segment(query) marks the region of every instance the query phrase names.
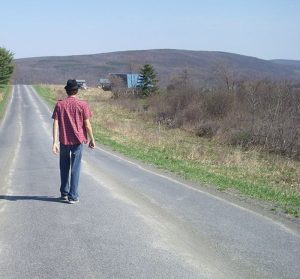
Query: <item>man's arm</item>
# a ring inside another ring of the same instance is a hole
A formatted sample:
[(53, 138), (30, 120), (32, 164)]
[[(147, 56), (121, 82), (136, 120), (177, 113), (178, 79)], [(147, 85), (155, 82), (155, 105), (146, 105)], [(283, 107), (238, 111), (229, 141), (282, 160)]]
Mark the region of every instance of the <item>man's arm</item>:
[(85, 127), (87, 131), (89, 138), (90, 138), (89, 147), (93, 149), (94, 147), (95, 149), (95, 142), (94, 138), (91, 124), (89, 120), (90, 119), (85, 119), (87, 120), (84, 120)]
[(53, 142), (52, 151), (54, 154), (58, 154), (59, 153), (58, 136), (58, 120), (54, 120), (53, 123)]

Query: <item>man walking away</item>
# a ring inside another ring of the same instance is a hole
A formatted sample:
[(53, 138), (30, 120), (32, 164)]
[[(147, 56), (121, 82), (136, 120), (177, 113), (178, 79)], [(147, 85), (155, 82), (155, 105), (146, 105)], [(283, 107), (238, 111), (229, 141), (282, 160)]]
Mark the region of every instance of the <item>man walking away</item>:
[[(54, 154), (60, 153), (60, 174), (61, 182), (60, 191), (62, 200), (67, 201), (71, 204), (77, 203), (79, 199), (78, 191), (80, 170), (82, 154), (83, 144), (88, 142), (87, 134), (90, 137), (89, 148), (95, 148), (95, 142), (91, 125), (89, 120), (92, 114), (88, 105), (85, 101), (80, 100), (75, 96), (78, 92), (78, 85), (76, 80), (68, 80), (65, 89), (68, 96), (63, 100), (58, 101), (54, 109), (52, 117), (54, 119), (53, 124), (53, 143), (52, 150)], [(58, 133), (59, 135), (59, 144), (58, 144)], [(69, 174), (71, 169), (71, 176)]]

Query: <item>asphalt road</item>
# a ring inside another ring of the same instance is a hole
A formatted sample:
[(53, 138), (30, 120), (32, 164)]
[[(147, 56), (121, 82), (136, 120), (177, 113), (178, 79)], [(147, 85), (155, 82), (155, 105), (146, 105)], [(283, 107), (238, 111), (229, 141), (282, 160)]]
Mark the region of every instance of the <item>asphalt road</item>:
[(130, 278), (300, 278), (300, 236), (298, 228), (287, 223), (218, 195), (213, 194), (202, 187), (179, 181), (161, 172), (133, 161), (100, 147), (95, 150), (85, 149), (80, 188), (80, 203), (71, 205), (59, 201), (59, 181), (58, 158), (51, 153), (51, 112), (36, 94), (31, 86), (19, 85), (14, 87), (12, 98), (5, 118), (0, 127), (0, 278)]

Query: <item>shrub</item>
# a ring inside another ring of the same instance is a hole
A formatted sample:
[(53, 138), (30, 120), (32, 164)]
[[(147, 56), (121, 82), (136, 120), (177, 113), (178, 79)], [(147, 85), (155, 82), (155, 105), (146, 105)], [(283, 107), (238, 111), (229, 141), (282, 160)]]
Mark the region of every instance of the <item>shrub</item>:
[(251, 132), (247, 131), (232, 131), (229, 136), (230, 136), (228, 140), (231, 145), (238, 145), (243, 147), (247, 147), (251, 144), (252, 140), (252, 136)]
[(144, 104), (147, 108), (147, 114), (152, 115), (157, 123), (163, 124), (170, 128), (181, 128), (193, 132), (196, 136), (203, 137), (216, 137), (220, 140), (231, 145), (238, 145), (243, 147), (258, 146), (269, 152), (273, 152), (300, 159), (300, 92), (294, 89), (289, 83), (283, 82), (254, 81), (241, 81), (230, 90), (220, 88), (200, 89), (196, 89), (189, 86), (176, 83), (171, 86), (168, 86), (168, 90), (158, 95), (154, 95), (146, 99)]

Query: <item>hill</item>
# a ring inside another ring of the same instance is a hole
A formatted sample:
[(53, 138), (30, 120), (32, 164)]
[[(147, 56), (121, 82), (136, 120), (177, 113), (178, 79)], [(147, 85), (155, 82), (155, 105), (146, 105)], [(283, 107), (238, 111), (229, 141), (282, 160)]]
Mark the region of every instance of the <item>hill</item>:
[(186, 69), (193, 83), (212, 83), (216, 76), (216, 71), (223, 69), (229, 70), (236, 78), (251, 77), (251, 78), (284, 79), (300, 81), (300, 61), (293, 61), (293, 63), (281, 62), (287, 60), (264, 60), (247, 56), (222, 52), (178, 50), (165, 49), (163, 50), (147, 50), (115, 52), (89, 55), (41, 57), (15, 59), (16, 68), (13, 79), (14, 84), (35, 84), (39, 83), (54, 84), (64, 84), (68, 78), (85, 79), (88, 85), (96, 85), (100, 77), (105, 77), (108, 73), (133, 72), (137, 72), (144, 64), (149, 63), (153, 65), (157, 71), (161, 86), (166, 86), (172, 77)]
[(274, 63), (281, 64), (279, 65), (284, 65), (293, 66), (299, 68), (300, 66), (300, 61), (295, 60), (291, 60), (277, 59), (273, 59), (275, 60), (270, 60)]

